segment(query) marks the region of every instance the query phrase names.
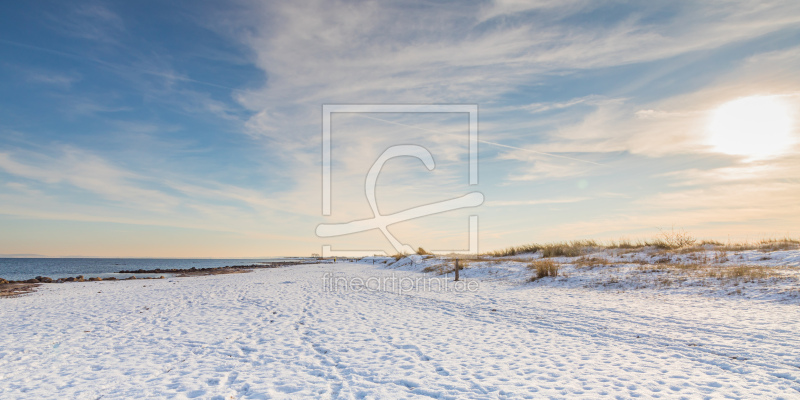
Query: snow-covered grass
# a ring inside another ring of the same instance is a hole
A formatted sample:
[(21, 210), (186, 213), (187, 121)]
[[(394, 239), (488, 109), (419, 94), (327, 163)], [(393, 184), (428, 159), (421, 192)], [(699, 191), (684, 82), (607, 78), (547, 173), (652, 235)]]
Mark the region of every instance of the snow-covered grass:
[[(666, 288), (637, 288), (628, 278), (680, 276), (685, 272), (644, 272), (637, 268), (693, 262), (693, 254), (607, 251), (575, 257), (549, 258), (560, 265), (558, 276), (529, 281), (533, 271), (527, 267), (541, 254), (468, 261), (460, 283), (476, 283), (467, 290), (452, 290), (457, 284), (446, 278), (445, 291), (413, 286), (401, 294), (386, 287), (332, 290), (327, 284), (332, 276), (351, 281), (396, 278), (417, 284), (419, 278), (438, 275), (418, 271), (437, 264), (446, 272), (449, 259), (429, 257), (365, 259), (356, 263), (312, 264), (235, 274), (147, 281), (93, 282), (43, 285), (36, 293), (0, 300), (0, 398), (106, 399), (129, 398), (288, 399), (307, 398), (338, 399), (635, 398), (798, 398), (800, 394), (800, 308), (783, 295), (772, 298), (747, 294), (711, 296), (686, 282)], [(778, 273), (798, 267), (798, 251), (728, 253), (724, 265), (782, 266)], [(617, 276), (620, 285), (601, 285)]]
[(800, 240), (786, 237), (782, 238), (771, 238), (752, 241), (733, 243), (724, 243), (712, 240), (698, 240), (685, 231), (673, 229), (669, 231), (663, 231), (656, 237), (649, 239), (630, 240), (624, 239), (616, 241), (604, 242), (593, 240), (576, 240), (541, 244), (535, 243), (512, 247), (492, 252), (486, 255), (498, 257), (506, 257), (529, 253), (539, 253), (542, 257), (576, 256), (603, 249), (612, 250), (641, 251), (648, 248), (666, 251), (694, 253), (711, 249), (723, 252), (733, 252), (751, 250), (759, 250), (765, 252), (800, 249)]
[[(633, 249), (601, 247), (595, 248), (581, 245), (565, 252), (574, 256), (552, 256), (552, 249), (508, 256), (485, 256), (461, 261), (462, 269), (461, 276), (478, 279), (498, 279), (520, 284), (530, 281), (539, 286), (578, 287), (619, 292), (633, 290), (656, 291), (661, 294), (680, 293), (707, 296), (739, 296), (788, 302), (800, 304), (800, 250), (788, 250), (768, 251), (764, 249), (731, 251), (721, 250), (712, 245), (667, 250), (651, 247)], [(454, 266), (452, 257), (414, 256), (387, 265), (388, 267), (434, 274), (452, 274)]]

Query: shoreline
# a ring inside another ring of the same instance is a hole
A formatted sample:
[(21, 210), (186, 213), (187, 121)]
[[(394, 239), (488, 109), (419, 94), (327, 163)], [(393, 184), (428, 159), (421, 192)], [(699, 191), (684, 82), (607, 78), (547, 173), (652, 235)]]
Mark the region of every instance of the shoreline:
[(0, 283), (0, 299), (10, 297), (14, 297), (16, 296), (34, 292), (37, 287), (42, 285), (39, 283), (27, 283), (9, 282), (7, 283)]
[(306, 264), (310, 261), (287, 261), (269, 262), (254, 264), (217, 267), (198, 268), (194, 267), (186, 269), (165, 269), (161, 268), (151, 269), (123, 270), (117, 272), (119, 273), (144, 274), (153, 274), (174, 273), (176, 277), (198, 276), (237, 273), (248, 272), (255, 269), (279, 268), (285, 266)]
[[(147, 270), (143, 269), (118, 271), (117, 273), (144, 274), (175, 274), (169, 277), (179, 278), (226, 274), (247, 273), (256, 269), (280, 268), (288, 266), (308, 264), (317, 262), (318, 260), (305, 260), (301, 261), (282, 261), (257, 264), (215, 267), (179, 269), (175, 268), (167, 269), (160, 268)], [(59, 284), (71, 282), (84, 282), (141, 280), (166, 279), (164, 275), (157, 277), (148, 276), (137, 278), (134, 274), (127, 278), (105, 277), (91, 277), (87, 278), (82, 275), (81, 276), (54, 279), (46, 276), (39, 276), (26, 280), (7, 280), (0, 277), (0, 299), (19, 296), (25, 294), (35, 292), (36, 288), (44, 284)]]

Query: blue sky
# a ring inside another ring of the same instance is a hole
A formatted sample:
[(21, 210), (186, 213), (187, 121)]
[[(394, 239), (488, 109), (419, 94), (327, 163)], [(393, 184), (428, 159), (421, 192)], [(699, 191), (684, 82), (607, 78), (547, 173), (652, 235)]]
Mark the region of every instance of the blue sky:
[[(378, 182), (377, 197), (383, 214), (455, 197), (477, 189), (487, 198), (483, 206), (404, 222), (389, 228), (402, 242), (431, 249), (466, 248), (467, 215), (479, 215), (481, 251), (537, 241), (650, 237), (674, 226), (704, 238), (750, 240), (778, 236), (800, 236), (797, 206), (800, 193), (797, 118), (800, 93), (800, 4), (792, 1), (635, 2), (543, 1), (407, 2), (206, 2), (202, 1), (154, 2), (3, 2), (0, 11), (0, 254), (38, 254), (52, 256), (246, 257), (317, 254), (324, 243), (339, 249), (393, 249), (377, 230), (329, 240), (314, 236), (316, 225), (372, 217), (363, 190), (366, 172), (383, 149), (396, 144), (421, 144), (430, 150), (438, 164), (433, 172), (411, 158), (389, 161)], [(333, 116), (333, 215), (321, 215), (321, 110), (323, 104), (478, 104), (480, 111), (480, 185), (466, 186), (466, 118), (457, 114), (343, 114)], [(742, 98), (757, 99), (740, 112), (723, 114), (724, 105)], [(715, 136), (710, 124), (716, 117), (732, 128)], [(738, 154), (719, 142), (740, 143)], [(785, 116), (787, 122), (774, 128), (769, 122)], [(767, 142), (764, 152), (749, 151)]]

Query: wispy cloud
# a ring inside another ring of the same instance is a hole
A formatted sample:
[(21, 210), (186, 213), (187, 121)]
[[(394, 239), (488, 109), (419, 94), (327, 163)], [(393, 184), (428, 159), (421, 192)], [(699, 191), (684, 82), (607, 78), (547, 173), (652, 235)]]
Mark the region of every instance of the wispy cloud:
[(66, 73), (51, 71), (40, 70), (36, 71), (29, 71), (27, 73), (27, 79), (31, 82), (52, 85), (64, 89), (69, 89), (73, 83), (78, 82), (82, 77), (76, 73)]
[(0, 153), (0, 167), (10, 174), (50, 184), (60, 183), (64, 182), (111, 200), (128, 202), (155, 209), (161, 209), (175, 206), (179, 202), (175, 198), (154, 190), (145, 189), (132, 183), (133, 180), (144, 178), (127, 171), (121, 170), (110, 164), (102, 158), (68, 146), (61, 149), (61, 154), (55, 157), (51, 157), (26, 152), (25, 159), (29, 162), (20, 162), (8, 153)]
[[(246, 104), (257, 107), (272, 98), (300, 103), (325, 101), (333, 96), (352, 101), (359, 97), (365, 101), (382, 101), (414, 99), (439, 101), (453, 99), (468, 93), (469, 97), (485, 98), (511, 90), (524, 80), (527, 84), (538, 74), (605, 67), (661, 59), (692, 51), (711, 48), (765, 34), (798, 22), (798, 6), (785, 2), (762, 3), (754, 8), (750, 2), (729, 2), (726, 7), (699, 4), (680, 10), (680, 14), (657, 23), (648, 22), (640, 11), (607, 25), (570, 23), (570, 17), (579, 17), (601, 8), (601, 4), (581, 1), (530, 7), (542, 11), (520, 25), (508, 21), (482, 22), (485, 8), (466, 5), (450, 6), (406, 7), (384, 3), (349, 4), (345, 2), (323, 2), (316, 5), (321, 13), (308, 13), (307, 6), (291, 3), (256, 6), (255, 16), (264, 25), (244, 38), (258, 55), (258, 64), (274, 77), (265, 89), (242, 98)], [(526, 11), (520, 7), (500, 7), (506, 15)]]
[[(248, 132), (310, 157), (317, 146), (319, 107), (308, 104), (359, 102), (495, 102), (521, 84), (532, 84), (551, 75), (651, 61), (718, 47), (777, 31), (800, 21), (798, 6), (785, 2), (768, 2), (754, 8), (750, 2), (730, 1), (725, 7), (697, 4), (687, 7), (676, 7), (668, 16), (656, 21), (649, 16), (661, 14), (659, 7), (645, 7), (606, 24), (581, 24), (579, 19), (602, 10), (602, 4), (580, 1), (534, 3), (498, 2), (491, 5), (450, 7), (443, 5), (404, 7), (388, 3), (321, 2), (314, 7), (325, 12), (311, 13), (297, 3), (253, 4), (247, 18), (254, 26), (237, 37), (253, 49), (257, 64), (271, 77), (265, 87), (236, 95), (240, 103), (258, 113), (247, 122)], [(550, 132), (550, 138), (540, 143), (521, 146), (532, 152), (555, 153), (631, 152), (652, 155), (705, 151), (701, 121), (712, 102), (693, 102), (685, 107), (666, 105), (666, 110), (591, 94), (566, 101), (539, 102), (518, 107), (537, 112), (565, 109), (579, 104), (596, 108), (582, 122)], [(515, 23), (514, 17), (526, 16), (525, 23)], [(522, 171), (511, 176), (532, 176)]]
[(125, 27), (123, 20), (119, 15), (101, 3), (96, 2), (92, 3), (87, 3), (78, 5), (58, 14), (49, 14), (51, 28), (65, 34), (84, 39), (101, 42), (115, 42), (116, 35), (124, 31)]

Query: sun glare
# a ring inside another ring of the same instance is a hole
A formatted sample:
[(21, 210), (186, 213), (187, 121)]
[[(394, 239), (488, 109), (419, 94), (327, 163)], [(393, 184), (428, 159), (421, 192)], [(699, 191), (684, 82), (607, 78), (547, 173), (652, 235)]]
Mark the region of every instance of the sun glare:
[(760, 159), (773, 157), (787, 152), (794, 142), (792, 135), (792, 120), (789, 108), (785, 101), (776, 96), (754, 96), (737, 99), (723, 104), (713, 112), (709, 126), (710, 135), (709, 140), (715, 151), (733, 155), (740, 155), (752, 159)]

